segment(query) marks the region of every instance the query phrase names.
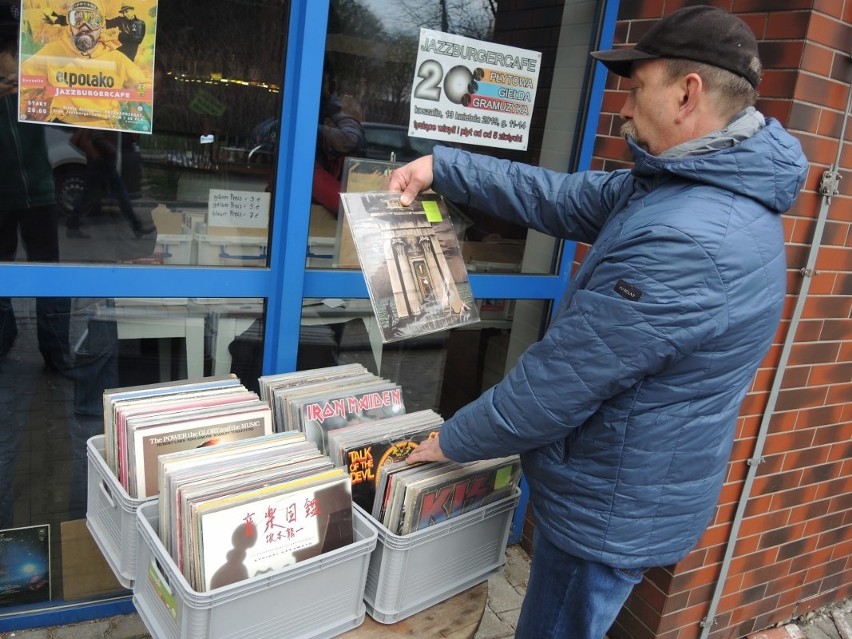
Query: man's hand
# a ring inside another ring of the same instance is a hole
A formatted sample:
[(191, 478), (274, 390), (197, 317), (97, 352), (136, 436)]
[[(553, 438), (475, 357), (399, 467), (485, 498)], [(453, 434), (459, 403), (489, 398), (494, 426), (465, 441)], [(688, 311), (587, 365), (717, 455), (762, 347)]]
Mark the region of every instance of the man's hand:
[(432, 156), (428, 155), (417, 159), (395, 170), (391, 175), (389, 182), (388, 190), (394, 192), (401, 192), (400, 201), (401, 206), (409, 206), (420, 192), (429, 188), (433, 180), (433, 169)]
[(442, 452), (439, 443), (439, 434), (434, 437), (427, 439), (418, 444), (416, 448), (406, 457), (406, 462), (411, 464), (416, 463), (433, 461), (437, 462), (450, 461)]
[(0, 77), (0, 98), (10, 95), (16, 94), (18, 91), (18, 87), (17, 74), (11, 74), (13, 75)]

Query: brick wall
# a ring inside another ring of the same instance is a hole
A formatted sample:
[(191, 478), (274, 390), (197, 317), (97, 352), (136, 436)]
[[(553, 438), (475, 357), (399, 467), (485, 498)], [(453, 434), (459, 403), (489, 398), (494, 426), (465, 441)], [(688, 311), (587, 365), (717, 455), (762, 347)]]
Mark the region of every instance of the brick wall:
[[(781, 356), (804, 277), (799, 271), (805, 266), (821, 204), (820, 181), (842, 147), (840, 194), (832, 198), (816, 268), (772, 415), (765, 448), (750, 495), (710, 637), (714, 639), (734, 639), (852, 596), (852, 313), (852, 122), (848, 122), (843, 145), (840, 139), (852, 75), (849, 56), (852, 39), (852, 0), (703, 0), (739, 14), (757, 34), (765, 70), (758, 109), (780, 120), (801, 142), (811, 165), (804, 191), (784, 219), (788, 251), (788, 298), (782, 326), (743, 406), (728, 476), (714, 520), (694, 551), (679, 565), (651, 570), (628, 601), (610, 634), (613, 639), (685, 639), (699, 637), (720, 572), (735, 515)], [(610, 74), (599, 123), (593, 168), (614, 169), (630, 162), (626, 146), (617, 134), (625, 84)], [(688, 3), (669, 0), (621, 0), (615, 43), (635, 43), (656, 19)], [(533, 522), (528, 520), (525, 535), (527, 543)], [(580, 246), (577, 260), (586, 253)]]

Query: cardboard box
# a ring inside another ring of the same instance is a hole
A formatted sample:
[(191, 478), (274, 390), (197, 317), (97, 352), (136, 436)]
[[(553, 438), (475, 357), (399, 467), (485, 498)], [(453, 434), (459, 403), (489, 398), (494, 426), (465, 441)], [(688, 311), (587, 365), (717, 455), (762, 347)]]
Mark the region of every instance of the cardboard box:
[(100, 550), (87, 527), (85, 519), (61, 522), (61, 541), (63, 598), (67, 601), (84, 599), (122, 591), (124, 587), (119, 582)]
[(183, 214), (171, 210), (163, 204), (158, 204), (151, 212), (152, 219), (157, 229), (158, 235), (164, 234), (166, 235), (177, 234), (181, 234), (184, 223)]
[(491, 242), (473, 242), (465, 241), (462, 245), (462, 253), (468, 272), (520, 272), (525, 246), (524, 242), (520, 240), (502, 240)]

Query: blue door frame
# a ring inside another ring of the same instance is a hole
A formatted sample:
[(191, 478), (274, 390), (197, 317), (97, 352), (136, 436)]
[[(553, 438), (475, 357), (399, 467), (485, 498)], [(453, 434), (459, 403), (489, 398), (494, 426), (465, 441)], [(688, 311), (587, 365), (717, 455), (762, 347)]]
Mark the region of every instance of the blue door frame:
[[(133, 297), (259, 297), (268, 299), (265, 331), (264, 374), (295, 369), (303, 297), (368, 298), (367, 288), (360, 272), (304, 269), (308, 235), (310, 194), (316, 137), (316, 113), (319, 102), (329, 3), (315, 0), (291, 0), (288, 32), (277, 180), (270, 246), (274, 246), (269, 269), (168, 267), (167, 273), (159, 266), (0, 264), (1, 295), (15, 297), (62, 296), (85, 297), (122, 297), (132, 290)], [(575, 247), (571, 242), (563, 243), (559, 271), (554, 275), (470, 275), (470, 282), (475, 298), (492, 298), (559, 300), (568, 281)], [(0, 632), (73, 623), (134, 611), (130, 596), (123, 596), (3, 616), (0, 610)], [(578, 169), (589, 168), (606, 75), (602, 65), (594, 64), (578, 163)], [(619, 0), (602, 0), (599, 33), (595, 35), (601, 48), (611, 45)], [(510, 529), (510, 543), (520, 542), (528, 494), (523, 483), (523, 493)]]

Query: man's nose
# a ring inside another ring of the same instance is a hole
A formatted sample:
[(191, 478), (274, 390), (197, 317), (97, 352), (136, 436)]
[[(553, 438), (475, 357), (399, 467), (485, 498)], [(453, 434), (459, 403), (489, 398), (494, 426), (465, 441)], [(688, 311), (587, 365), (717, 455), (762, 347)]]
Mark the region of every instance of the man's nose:
[(633, 115), (633, 100), (628, 96), (625, 101), (619, 112), (620, 117), (626, 120), (632, 119)]

